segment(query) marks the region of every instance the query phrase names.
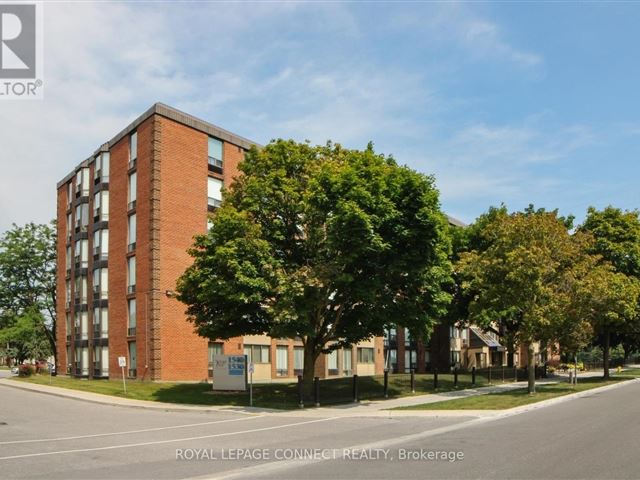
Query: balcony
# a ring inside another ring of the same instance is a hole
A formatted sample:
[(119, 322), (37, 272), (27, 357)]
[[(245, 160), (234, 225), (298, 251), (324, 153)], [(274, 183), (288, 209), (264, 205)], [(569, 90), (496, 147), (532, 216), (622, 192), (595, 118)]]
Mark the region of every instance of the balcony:
[(103, 175), (102, 173), (102, 169), (97, 169), (94, 174), (94, 184), (107, 183), (109, 182), (109, 176), (107, 175)]
[(102, 207), (98, 207), (94, 209), (94, 221), (97, 222), (101, 221), (105, 221), (105, 222), (109, 220), (109, 216), (108, 213), (103, 211)]
[(76, 198), (87, 197), (89, 196), (89, 189), (82, 189), (78, 187), (77, 188), (75, 194), (75, 196)]
[(102, 251), (102, 248), (99, 246), (93, 248), (93, 256), (94, 260), (107, 260), (108, 258), (108, 252)]

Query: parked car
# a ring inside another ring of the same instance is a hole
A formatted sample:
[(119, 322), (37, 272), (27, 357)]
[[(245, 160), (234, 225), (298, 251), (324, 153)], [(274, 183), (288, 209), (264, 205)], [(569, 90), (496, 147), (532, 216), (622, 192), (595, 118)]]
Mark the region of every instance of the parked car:
[(11, 368), (11, 374), (16, 375), (20, 374), (19, 373), (19, 367), (17, 366), (15, 366)]

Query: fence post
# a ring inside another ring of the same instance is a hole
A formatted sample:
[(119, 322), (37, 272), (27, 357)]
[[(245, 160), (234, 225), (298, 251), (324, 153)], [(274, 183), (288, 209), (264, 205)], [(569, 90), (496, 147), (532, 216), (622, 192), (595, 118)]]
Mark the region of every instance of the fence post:
[(359, 403), (358, 384), (358, 375), (354, 373), (353, 378), (353, 401), (357, 403), (358, 401)]
[(410, 374), (411, 392), (414, 393), (415, 393), (415, 373), (414, 368), (411, 368), (410, 370)]
[(434, 368), (434, 390), (437, 390), (438, 386), (438, 372), (437, 368)]
[(384, 398), (388, 398), (388, 376), (389, 372), (388, 369), (385, 369), (384, 374)]
[(472, 368), (472, 386), (475, 386), (476, 384), (476, 368), (474, 365)]
[(314, 377), (314, 396), (315, 406), (318, 407), (320, 406), (320, 388), (319, 377)]
[(298, 375), (298, 386), (297, 384), (298, 390), (298, 400), (299, 408), (304, 408), (304, 392), (303, 379), (302, 375)]
[(490, 386), (492, 382), (491, 369), (491, 364), (489, 364), (488, 369), (488, 383)]
[(505, 383), (505, 370), (504, 363), (501, 368), (502, 368), (502, 383)]
[(454, 367), (454, 388), (457, 388), (458, 386), (458, 368), (456, 367)]

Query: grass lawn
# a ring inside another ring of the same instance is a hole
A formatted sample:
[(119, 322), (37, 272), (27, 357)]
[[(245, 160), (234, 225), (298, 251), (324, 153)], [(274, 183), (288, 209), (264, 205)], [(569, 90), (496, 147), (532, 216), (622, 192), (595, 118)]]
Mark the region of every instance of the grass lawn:
[[(248, 406), (248, 393), (224, 393), (211, 391), (211, 384), (203, 383), (160, 383), (127, 380), (127, 394), (125, 398), (183, 404)], [(297, 383), (274, 383), (270, 384), (253, 384), (254, 406), (267, 408), (286, 409), (298, 408), (297, 391)], [(121, 397), (125, 397), (121, 380), (88, 380), (59, 376), (52, 378), (52, 386), (79, 390)], [(415, 394), (420, 394), (458, 390), (471, 387), (471, 374), (459, 374), (458, 386), (454, 387), (453, 374), (439, 374), (438, 389), (433, 389), (433, 376), (429, 374), (415, 374)], [(352, 402), (352, 377), (336, 379), (320, 380), (320, 404), (325, 405)], [(360, 400), (383, 399), (383, 376), (359, 377), (358, 387)], [(394, 374), (389, 376), (389, 398), (412, 395), (410, 384), (410, 374)], [(35, 375), (28, 378), (13, 377), (15, 381), (19, 381), (49, 385), (49, 375)], [(478, 375), (476, 386), (486, 386), (486, 379)], [(312, 407), (312, 402), (308, 400), (304, 404)]]
[(427, 404), (423, 404), (409, 407), (398, 407), (397, 410), (499, 410), (512, 408), (591, 389), (615, 383), (632, 378), (631, 374), (626, 376), (621, 374), (612, 376), (610, 380), (606, 381), (598, 377), (579, 379), (577, 386), (572, 386), (561, 379), (561, 383), (548, 385), (536, 385), (536, 391), (535, 395), (529, 395), (526, 389), (519, 389), (512, 391), (488, 394)]

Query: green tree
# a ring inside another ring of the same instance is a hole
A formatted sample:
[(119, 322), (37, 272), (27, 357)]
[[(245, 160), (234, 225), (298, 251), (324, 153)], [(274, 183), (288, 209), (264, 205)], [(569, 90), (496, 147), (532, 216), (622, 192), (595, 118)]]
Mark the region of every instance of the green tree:
[(14, 318), (11, 327), (0, 330), (0, 344), (5, 352), (10, 353), (19, 364), (28, 359), (43, 359), (47, 357), (51, 354), (51, 348), (44, 331), (44, 322), (41, 312), (33, 308), (29, 308), (20, 315)]
[(55, 222), (48, 224), (38, 224), (30, 223), (21, 227), (14, 224), (0, 239), (0, 331), (13, 326), (18, 318), (33, 310), (43, 313), (39, 318), (44, 327), (36, 331), (48, 341), (50, 352), (56, 355), (56, 256), (56, 235)]
[(474, 297), (469, 306), (470, 320), (486, 329), (496, 323), (500, 325), (508, 324), (516, 342), (528, 346), (529, 393), (535, 393), (535, 376), (534, 341), (551, 341), (562, 318), (564, 303), (560, 291), (561, 281), (566, 270), (571, 268), (577, 249), (564, 222), (555, 212), (537, 211), (527, 211), (500, 217), (499, 221), (490, 222), (484, 235), (493, 239), (485, 251), (474, 250), (461, 256), (459, 269), (464, 279), (463, 288), (473, 293)]
[[(591, 253), (599, 255), (603, 261), (613, 266), (614, 271), (634, 278), (636, 281), (640, 281), (640, 214), (637, 210), (625, 211), (609, 206), (600, 211), (592, 207), (588, 208), (587, 217), (578, 230), (591, 234), (595, 240), (590, 249)], [(613, 346), (621, 344), (625, 347), (625, 352), (637, 345), (640, 334), (640, 319), (638, 314), (615, 322), (595, 322), (594, 327), (599, 336), (597, 341), (602, 344), (603, 352), (603, 360), (608, 366), (609, 360), (609, 349)], [(608, 367), (604, 373), (608, 375)]]
[(184, 302), (199, 334), (212, 339), (251, 334), (266, 334), (276, 337), (299, 337), (304, 345), (304, 381), (310, 390), (316, 360), (320, 354), (382, 334), (385, 327), (399, 322), (416, 334), (427, 335), (438, 318), (445, 314), (451, 296), (444, 288), (451, 282), (450, 247), (445, 218), (441, 212), (433, 178), (400, 166), (392, 159), (375, 153), (371, 145), (364, 151), (348, 150), (333, 144), (315, 146), (277, 139), (261, 150), (251, 149), (240, 167), (242, 174), (227, 193), (208, 234), (197, 238), (190, 252), (195, 261), (178, 282), (179, 298)]

